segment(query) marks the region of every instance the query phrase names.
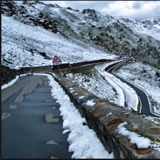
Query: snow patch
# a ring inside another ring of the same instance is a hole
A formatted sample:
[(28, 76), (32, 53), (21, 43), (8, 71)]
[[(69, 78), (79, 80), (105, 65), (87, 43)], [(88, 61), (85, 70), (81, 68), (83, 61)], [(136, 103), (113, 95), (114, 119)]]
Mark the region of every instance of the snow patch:
[(97, 103), (93, 102), (93, 100), (88, 100), (86, 103), (87, 106), (93, 106)]
[(130, 139), (130, 143), (135, 144), (136, 144), (138, 148), (148, 148), (151, 144), (151, 143), (150, 139), (149, 139), (145, 137), (140, 137), (137, 133), (133, 132), (127, 130), (127, 129), (123, 126), (127, 124), (127, 122), (123, 122), (125, 123), (120, 123), (122, 124), (118, 125), (117, 130), (119, 134), (126, 136)]
[(19, 76), (16, 76), (15, 78), (6, 84), (5, 84), (1, 86), (1, 90), (2, 90), (14, 84), (19, 78)]

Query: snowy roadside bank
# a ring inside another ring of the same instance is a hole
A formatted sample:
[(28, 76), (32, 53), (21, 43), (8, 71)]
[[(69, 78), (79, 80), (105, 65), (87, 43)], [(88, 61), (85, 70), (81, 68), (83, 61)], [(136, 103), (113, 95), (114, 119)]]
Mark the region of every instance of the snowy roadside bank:
[[(148, 150), (147, 148), (151, 145), (152, 147), (154, 143), (154, 148), (157, 150), (159, 145), (158, 142), (156, 145), (157, 138), (159, 137), (159, 133), (157, 132), (153, 134), (151, 133), (149, 128), (155, 128), (155, 124), (150, 124), (150, 122), (146, 121), (144, 121), (143, 116), (141, 116), (133, 112), (129, 111), (126, 110), (118, 106), (113, 104), (111, 106), (111, 103), (102, 99), (96, 98), (99, 100), (93, 99), (87, 101), (88, 98), (93, 96), (93, 94), (89, 93), (88, 92), (88, 91), (82, 88), (78, 88), (74, 83), (70, 82), (65, 78), (58, 78), (59, 83), (60, 83), (68, 94), (71, 99), (74, 99), (76, 105), (79, 109), (81, 112), (81, 108), (84, 107), (83, 113), (84, 112), (85, 113), (85, 117), (87, 118), (88, 125), (92, 127), (95, 131), (99, 133), (102, 138), (104, 140), (107, 135), (106, 136), (109, 127), (109, 132), (111, 131), (112, 132), (109, 137), (110, 141), (114, 136), (112, 138), (112, 134), (115, 131), (114, 122), (118, 119), (117, 123), (124, 122), (128, 122), (127, 129), (124, 129), (128, 131), (122, 133), (122, 135), (125, 134), (124, 137), (127, 133), (127, 137), (131, 140), (130, 143), (134, 143), (138, 146), (137, 149), (142, 148)], [(114, 153), (117, 159), (119, 156), (119, 154), (116, 156), (115, 152), (117, 152), (117, 148), (116, 146), (121, 143), (121, 138), (119, 136), (114, 139), (119, 138), (120, 142), (116, 145), (115, 143), (116, 150), (114, 150)], [(103, 144), (108, 148), (112, 147), (111, 146), (107, 144), (103, 141)], [(112, 116), (112, 110), (119, 111), (118, 113), (120, 114), (116, 114), (116, 111)], [(146, 126), (151, 125), (150, 127), (148, 128), (142, 127), (143, 125)], [(85, 108), (84, 102), (89, 106)], [(78, 101), (82, 98), (84, 98), (84, 101)], [(155, 158), (156, 157), (157, 157), (158, 152), (156, 152)], [(150, 139), (155, 140), (152, 142), (149, 140)], [(158, 125), (155, 129), (159, 129)], [(141, 143), (143, 138), (143, 146)], [(154, 150), (151, 154), (155, 154)], [(120, 151), (123, 150), (120, 146)], [(127, 155), (126, 158), (131, 156)], [(129, 113), (129, 117), (124, 115), (128, 115)], [(130, 147), (130, 144), (126, 144), (127, 146), (129, 145)], [(146, 155), (147, 158), (150, 155)], [(104, 126), (104, 128), (102, 127), (100, 126)], [(137, 157), (137, 155), (134, 156)], [(129, 125), (132, 124), (131, 126)], [(141, 138), (138, 137), (140, 136)], [(149, 138), (144, 138), (147, 137)]]
[(121, 106), (123, 106), (127, 107), (125, 108), (130, 110), (131, 108), (136, 111), (138, 110), (138, 106), (139, 100), (137, 95), (135, 91), (129, 86), (125, 83), (124, 83), (120, 80), (111, 74), (106, 72), (105, 69), (105, 68), (114, 63), (116, 62), (112, 62), (110, 63), (99, 65), (95, 67), (98, 71), (110, 84), (116, 91), (118, 94), (118, 103), (115, 103)]
[(15, 78), (8, 83), (1, 86), (1, 90), (2, 90), (14, 84), (19, 78), (19, 76), (16, 76)]
[(22, 74), (18, 76), (17, 76), (12, 80), (6, 84), (5, 84), (1, 86), (1, 90), (2, 90), (14, 84), (20, 77), (30, 75), (28, 74)]
[(97, 158), (114, 158), (113, 154), (109, 154), (100, 141), (97, 137), (95, 132), (91, 129), (89, 129), (87, 125), (82, 124), (86, 122), (84, 118), (82, 118), (79, 112), (70, 101), (69, 97), (65, 93), (58, 83), (55, 81), (51, 75), (43, 74), (37, 74), (39, 75), (43, 75), (47, 76), (49, 80), (49, 84), (51, 87), (51, 95), (55, 98), (56, 98), (58, 103), (62, 106), (60, 107), (61, 115), (63, 118), (63, 127), (64, 129), (63, 134), (69, 132), (69, 134), (68, 141), (70, 145), (68, 150), (74, 152), (72, 156), (72, 158), (90, 158), (88, 157)]
[(90, 74), (81, 74), (83, 73), (73, 74), (71, 73), (67, 74), (67, 78), (79, 86), (84, 88), (98, 97), (103, 98), (101, 99), (106, 99), (114, 103), (123, 107), (125, 106), (125, 108), (130, 110), (131, 108), (136, 111), (137, 111), (138, 103), (139, 102), (138, 97), (135, 91), (130, 87), (126, 84), (120, 81), (119, 79), (112, 75), (106, 72), (105, 69), (108, 66), (116, 62), (109, 62), (111, 63), (107, 63), (95, 66), (95, 67), (91, 72)]

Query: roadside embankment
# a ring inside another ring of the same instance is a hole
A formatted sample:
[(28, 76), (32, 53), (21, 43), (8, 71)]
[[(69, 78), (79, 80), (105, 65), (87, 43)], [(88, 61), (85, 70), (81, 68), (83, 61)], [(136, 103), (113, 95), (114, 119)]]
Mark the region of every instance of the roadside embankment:
[[(139, 158), (149, 158), (156, 159), (160, 157), (160, 152), (152, 147), (151, 143), (159, 142), (160, 138), (160, 127), (152, 122), (147, 120), (143, 118), (143, 116), (131, 111), (125, 109), (104, 99), (101, 99), (84, 89), (76, 86), (75, 84), (63, 77), (55, 77), (55, 80), (62, 86), (64, 90), (69, 96), (71, 100), (79, 111), (83, 117), (85, 117), (88, 126), (94, 130), (101, 141), (110, 154), (113, 151), (115, 158), (132, 158), (130, 159)], [(140, 142), (136, 142), (138, 139), (133, 142), (130, 138), (129, 134), (137, 134)], [(129, 135), (124, 135), (119, 132), (119, 129), (123, 124), (128, 134)], [(141, 142), (141, 138), (146, 140), (142, 141)]]

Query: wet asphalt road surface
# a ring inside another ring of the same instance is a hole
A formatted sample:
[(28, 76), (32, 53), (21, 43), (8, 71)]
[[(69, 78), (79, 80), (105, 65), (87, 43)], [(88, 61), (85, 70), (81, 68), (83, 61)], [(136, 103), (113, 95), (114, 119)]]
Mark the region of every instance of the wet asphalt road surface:
[(63, 134), (62, 124), (63, 122), (61, 116), (60, 117), (59, 105), (56, 101), (51, 95), (51, 88), (48, 84), (48, 80), (46, 76), (34, 75), (20, 77), (18, 81), (13, 85), (1, 91), (1, 133), (1, 158), (3, 159), (7, 158), (11, 159), (16, 158), (16, 159), (21, 158), (23, 159), (28, 158), (36, 159), (39, 158), (43, 158), (47, 159), (52, 157), (53, 158), (71, 158), (72, 153), (68, 151), (69, 145), (67, 141), (68, 134)]
[(124, 79), (123, 79), (114, 73), (114, 71), (116, 67), (117, 63), (114, 64), (116, 65), (112, 68), (108, 70), (109, 73), (113, 75), (119, 79), (123, 82), (125, 83), (135, 90), (135, 91), (139, 97), (141, 102), (141, 106), (140, 113), (142, 113), (147, 116), (160, 117), (156, 115), (152, 113), (151, 113), (150, 109), (150, 105), (149, 100), (146, 94), (141, 89), (130, 83)]

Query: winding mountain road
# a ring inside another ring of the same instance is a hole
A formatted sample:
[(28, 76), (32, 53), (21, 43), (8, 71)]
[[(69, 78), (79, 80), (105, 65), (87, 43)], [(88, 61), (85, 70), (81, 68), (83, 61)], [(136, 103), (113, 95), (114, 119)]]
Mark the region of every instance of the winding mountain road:
[(123, 65), (124, 61), (119, 61), (121, 62), (117, 62), (111, 65), (112, 66), (108, 68), (107, 66), (106, 70), (107, 72), (113, 75), (119, 79), (123, 82), (125, 83), (134, 89), (138, 96), (140, 101), (140, 111), (138, 112), (142, 113), (147, 116), (160, 117), (159, 115), (155, 114), (152, 113), (151, 110), (150, 102), (148, 97), (146, 93), (144, 92), (146, 91), (144, 91), (137, 86), (136, 86), (130, 82), (129, 82), (123, 78), (119, 76), (116, 73), (115, 75), (115, 71), (119, 66)]

